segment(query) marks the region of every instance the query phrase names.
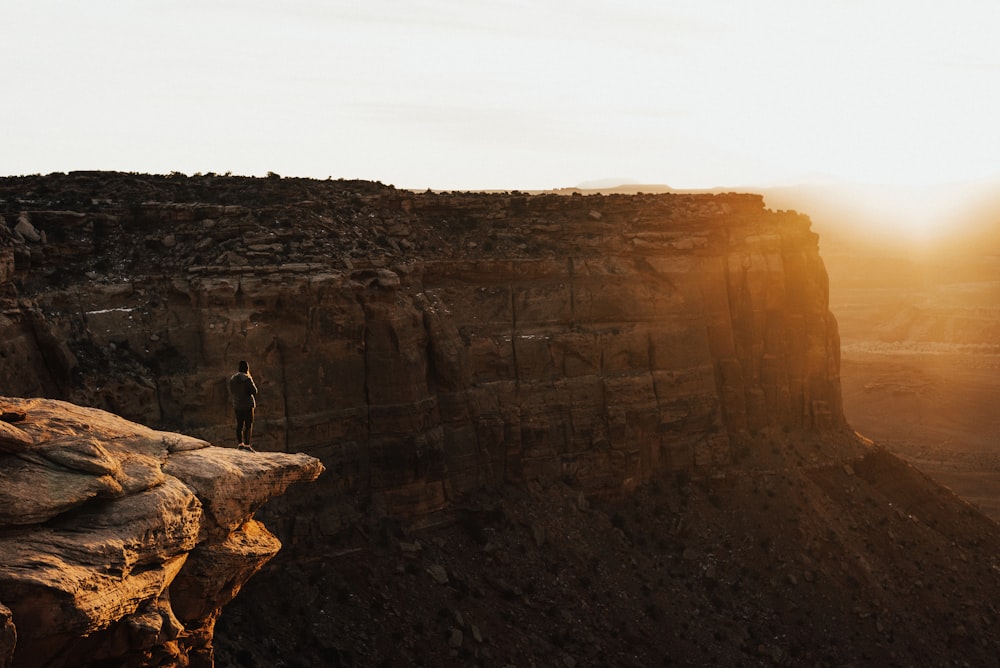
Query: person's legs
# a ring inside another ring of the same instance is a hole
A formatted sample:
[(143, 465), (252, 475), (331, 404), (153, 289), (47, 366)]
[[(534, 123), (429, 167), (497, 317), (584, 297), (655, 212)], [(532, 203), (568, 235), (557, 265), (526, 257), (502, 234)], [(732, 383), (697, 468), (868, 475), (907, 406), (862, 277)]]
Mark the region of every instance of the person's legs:
[(246, 413), (244, 425), (244, 436), (242, 442), (249, 447), (251, 443), (252, 429), (254, 416), (254, 411), (251, 407)]
[(249, 444), (250, 437), (252, 426), (253, 414), (252, 410), (236, 410), (236, 437), (239, 444)]

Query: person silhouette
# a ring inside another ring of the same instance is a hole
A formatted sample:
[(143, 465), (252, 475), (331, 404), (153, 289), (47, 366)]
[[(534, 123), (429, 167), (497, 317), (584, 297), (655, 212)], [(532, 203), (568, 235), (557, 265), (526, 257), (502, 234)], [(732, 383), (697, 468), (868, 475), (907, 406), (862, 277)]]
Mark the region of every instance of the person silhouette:
[(238, 365), (238, 371), (231, 376), (228, 383), (236, 418), (236, 436), (238, 443), (238, 449), (254, 452), (251, 446), (251, 439), (255, 404), (256, 406), (255, 396), (258, 390), (250, 373), (248, 362), (241, 360)]

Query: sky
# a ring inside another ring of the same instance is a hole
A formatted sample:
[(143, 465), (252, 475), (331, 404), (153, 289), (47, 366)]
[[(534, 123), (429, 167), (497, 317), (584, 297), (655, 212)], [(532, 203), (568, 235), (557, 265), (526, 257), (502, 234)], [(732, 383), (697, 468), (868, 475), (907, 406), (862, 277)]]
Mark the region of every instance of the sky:
[(221, 173), (371, 179), (405, 188), (530, 190), (619, 181), (696, 188), (775, 185), (836, 180), (875, 184), (935, 185), (1000, 176), (1000, 9), (992, 0), (492, 0), (270, 0), (4, 0), (0, 13), (7, 29), (0, 44), (5, 100), (0, 109), (0, 173), (9, 175), (97, 169), (159, 173)]

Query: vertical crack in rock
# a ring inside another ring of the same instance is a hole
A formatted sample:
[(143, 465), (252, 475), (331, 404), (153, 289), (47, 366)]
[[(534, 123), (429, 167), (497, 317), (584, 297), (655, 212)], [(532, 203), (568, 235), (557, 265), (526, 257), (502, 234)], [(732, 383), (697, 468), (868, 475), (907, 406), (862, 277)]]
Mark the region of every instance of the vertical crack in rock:
[[(516, 291), (513, 283), (509, 283), (507, 287), (510, 312), (510, 334), (512, 363), (515, 385), (517, 389), (517, 395), (518, 405), (520, 405), (520, 391), (521, 377), (519, 372), (520, 368), (518, 357), (518, 337), (519, 333), (518, 314), (518, 308), (516, 300)], [(516, 267), (513, 272), (516, 276), (517, 271)]]
[(569, 292), (570, 327), (577, 327), (576, 300), (576, 289), (575, 260), (572, 256), (566, 259), (567, 265)]
[(370, 378), (371, 370), (369, 360), (371, 348), (369, 344), (370, 329), (368, 315), (361, 294), (355, 294), (354, 299), (359, 308), (362, 317), (361, 328), (361, 339), (358, 345), (361, 351), (362, 371), (362, 379), (361, 386), (363, 403), (361, 407), (364, 417), (364, 431), (361, 435), (366, 458), (369, 463), (366, 473), (365, 487), (370, 491), (373, 487), (373, 468), (370, 463), (373, 455), (372, 432), (372, 403), (370, 385)]
[[(508, 282), (507, 286), (510, 315), (510, 339), (511, 365), (513, 373), (514, 389), (514, 397), (513, 408), (517, 422), (514, 426), (521, 432), (523, 426), (522, 422), (524, 414), (522, 403), (520, 363), (518, 356), (518, 320), (514, 284)], [(511, 470), (512, 457), (521, 458), (520, 435), (516, 442), (516, 448), (512, 448), (510, 443), (503, 443), (504, 479), (516, 479), (520, 477), (520, 466), (517, 467), (517, 473)], [(511, 273), (517, 275), (516, 262), (515, 267)]]
[[(279, 396), (281, 411), (280, 419), (274, 420), (263, 420), (262, 425), (271, 437), (278, 441), (278, 449), (287, 451), (287, 431), (289, 411), (289, 393), (282, 391)], [(286, 374), (286, 363), (280, 338), (275, 335), (264, 351), (269, 369), (276, 369), (278, 373), (278, 378), (274, 385), (280, 388), (287, 387), (290, 381)]]

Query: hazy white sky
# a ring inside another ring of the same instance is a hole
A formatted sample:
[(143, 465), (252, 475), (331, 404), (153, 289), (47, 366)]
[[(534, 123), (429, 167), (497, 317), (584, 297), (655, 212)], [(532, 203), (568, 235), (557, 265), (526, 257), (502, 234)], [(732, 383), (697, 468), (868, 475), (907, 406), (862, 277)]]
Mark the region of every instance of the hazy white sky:
[(1000, 6), (993, 0), (514, 0), (270, 0), (4, 0), (0, 10), (5, 29), (0, 45), (5, 101), (0, 107), (0, 174), (101, 169), (166, 173), (174, 171), (373, 179), (407, 188), (548, 188), (612, 178), (687, 187), (766, 185), (829, 177), (865, 182), (930, 183), (1000, 175)]

